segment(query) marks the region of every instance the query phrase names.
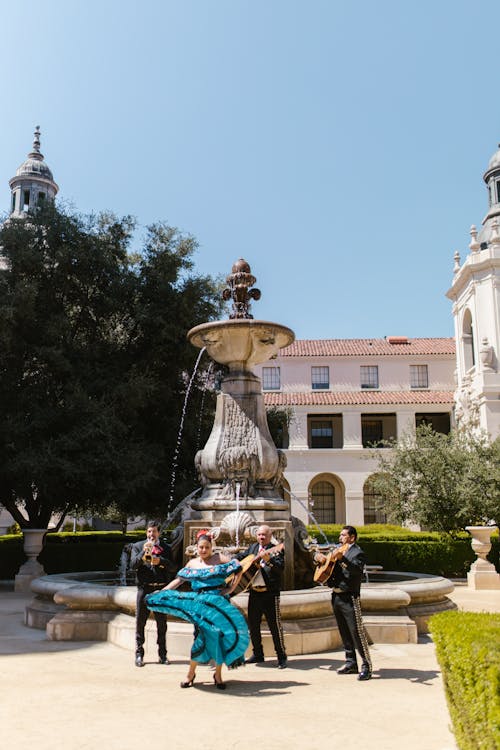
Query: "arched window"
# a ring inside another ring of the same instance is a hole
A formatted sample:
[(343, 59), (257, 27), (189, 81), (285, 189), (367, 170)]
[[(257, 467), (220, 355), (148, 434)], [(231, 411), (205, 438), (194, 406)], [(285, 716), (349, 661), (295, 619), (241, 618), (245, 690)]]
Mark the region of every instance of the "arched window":
[(466, 371), (475, 366), (474, 344), (474, 340), (472, 320), (472, 316), (470, 310), (466, 309), (464, 313), (462, 331), (462, 336), (464, 355), (464, 363)]
[(312, 513), (319, 524), (330, 524), (335, 523), (335, 488), (330, 482), (324, 481), (319, 481), (313, 485), (311, 492), (311, 499), (310, 501)]

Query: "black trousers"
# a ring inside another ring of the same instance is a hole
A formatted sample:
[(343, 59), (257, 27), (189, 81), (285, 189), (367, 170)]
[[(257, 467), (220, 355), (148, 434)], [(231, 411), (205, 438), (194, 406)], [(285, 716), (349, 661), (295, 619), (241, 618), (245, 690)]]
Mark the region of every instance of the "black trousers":
[[(161, 588), (157, 586), (146, 586), (138, 588), (136, 604), (136, 656), (144, 657), (145, 626), (150, 612), (146, 605), (145, 600), (146, 595)], [(165, 614), (154, 612), (157, 629), (157, 641), (159, 658), (166, 658), (167, 652), (166, 642), (167, 626), (167, 617)]]
[(370, 656), (368, 643), (362, 619), (360, 602), (359, 597), (351, 593), (338, 593), (332, 592), (332, 606), (344, 647), (345, 651), (346, 664), (350, 666), (357, 666), (356, 650), (359, 653), (362, 661), (362, 667), (366, 667), (371, 671), (372, 666)]
[(264, 614), (273, 639), (274, 647), (279, 661), (286, 658), (286, 654), (280, 614), (280, 596), (266, 591), (262, 592), (258, 592), (251, 589), (249, 594), (248, 609), (248, 620), (250, 635), (254, 654), (259, 660), (264, 658), (260, 625)]

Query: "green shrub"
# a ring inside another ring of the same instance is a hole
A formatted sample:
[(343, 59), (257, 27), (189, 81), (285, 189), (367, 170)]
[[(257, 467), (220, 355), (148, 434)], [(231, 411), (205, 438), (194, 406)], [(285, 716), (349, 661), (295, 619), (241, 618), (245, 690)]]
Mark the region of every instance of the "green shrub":
[[(367, 556), (368, 564), (381, 565), (386, 570), (395, 570), (440, 575), (448, 577), (465, 577), (476, 557), (471, 546), (471, 536), (465, 532), (455, 538), (440, 532), (418, 532), (395, 526), (376, 524), (357, 528), (359, 541)], [(500, 573), (500, 563), (499, 559), (500, 545), (499, 536), (497, 532), (491, 537), (492, 548), (488, 557)], [(337, 541), (342, 525), (322, 525), (322, 529), (329, 540), (333, 542)], [(318, 530), (310, 525), (308, 532), (320, 542)]]
[[(47, 534), (44, 548), (39, 556), (39, 560), (47, 574), (66, 572), (73, 572), (101, 570), (117, 570), (120, 562), (120, 557), (124, 547), (128, 543), (137, 541), (145, 537), (145, 531), (128, 532), (125, 536), (120, 532), (101, 532), (53, 533)], [(23, 551), (22, 535), (9, 536), (5, 535), (0, 537), (0, 580), (12, 580), (26, 558)]]
[(498, 750), (500, 746), (500, 614), (446, 612), (432, 616), (430, 620), (430, 628), (436, 648), (437, 657), (442, 670), (446, 696), (458, 747), (462, 750)]

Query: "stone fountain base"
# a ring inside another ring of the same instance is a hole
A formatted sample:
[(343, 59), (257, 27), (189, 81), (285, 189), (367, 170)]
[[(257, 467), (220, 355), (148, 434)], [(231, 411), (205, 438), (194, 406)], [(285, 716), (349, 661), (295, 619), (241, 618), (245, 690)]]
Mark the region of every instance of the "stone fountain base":
[[(113, 573), (76, 573), (72, 574), (45, 576), (34, 581), (31, 586), (36, 596), (26, 609), (25, 622), (28, 626), (47, 630), (47, 639), (56, 641), (107, 640), (132, 652), (135, 648), (135, 586), (116, 586), (112, 581)], [(361, 591), (361, 602), (365, 626), (374, 643), (416, 643), (419, 634), (427, 633), (428, 619), (432, 614), (457, 607), (446, 597), (455, 588), (449, 580), (441, 577), (406, 573), (384, 573), (382, 581), (364, 584)], [(316, 587), (311, 589), (284, 591), (281, 597), (281, 611), (287, 652), (291, 655), (314, 653), (341, 647), (341, 640), (331, 608), (331, 593), (327, 587)], [(169, 620), (168, 631), (168, 650), (172, 655), (188, 657), (191, 648), (193, 632), (191, 624)], [(149, 621), (146, 630), (150, 653), (156, 653), (156, 634), (154, 621)], [(263, 630), (264, 647), (266, 655), (273, 656), (273, 646), (269, 632)], [(248, 594), (240, 594), (232, 600), (246, 615)]]

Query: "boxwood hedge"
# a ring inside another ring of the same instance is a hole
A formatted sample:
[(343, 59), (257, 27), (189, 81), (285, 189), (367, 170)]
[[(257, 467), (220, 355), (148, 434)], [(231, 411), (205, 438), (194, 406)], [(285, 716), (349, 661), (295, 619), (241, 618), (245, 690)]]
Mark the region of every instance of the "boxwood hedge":
[(498, 750), (500, 746), (500, 614), (453, 612), (448, 611), (430, 617), (430, 629), (436, 648), (436, 653), (442, 672), (446, 696), (458, 747), (462, 750)]

